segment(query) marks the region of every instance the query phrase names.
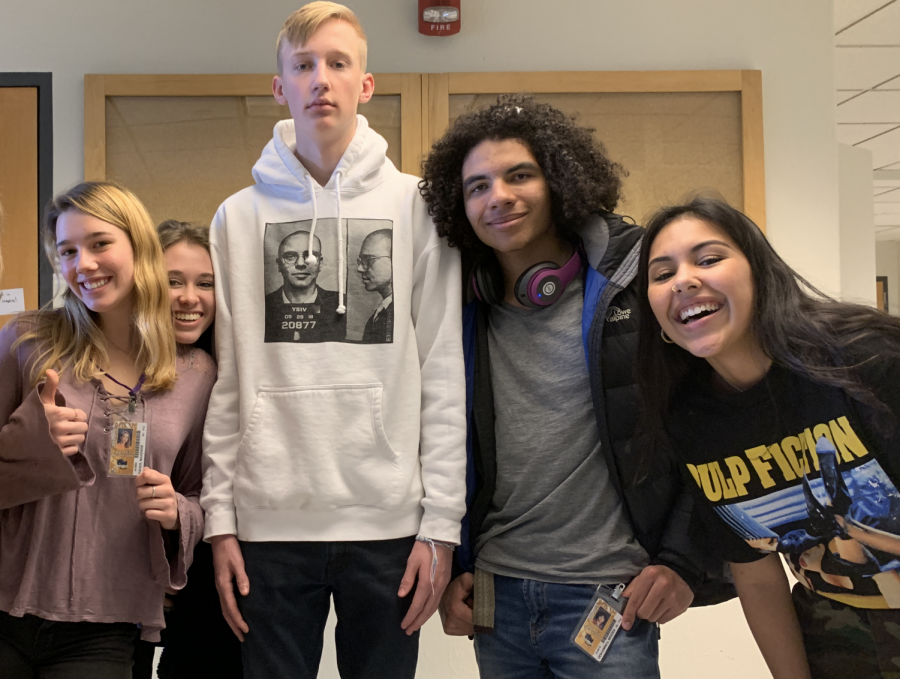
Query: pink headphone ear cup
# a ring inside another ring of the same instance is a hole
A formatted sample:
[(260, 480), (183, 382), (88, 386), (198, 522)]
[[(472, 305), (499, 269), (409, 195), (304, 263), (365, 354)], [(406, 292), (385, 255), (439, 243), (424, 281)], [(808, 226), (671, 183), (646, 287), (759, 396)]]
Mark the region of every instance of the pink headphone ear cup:
[(516, 299), (523, 305), (530, 308), (537, 308), (548, 305), (541, 300), (535, 297), (531, 290), (532, 286), (532, 282), (537, 275), (544, 271), (555, 271), (559, 269), (553, 262), (545, 261), (533, 265), (524, 271), (517, 280), (515, 286), (515, 291)]
[(540, 262), (530, 267), (520, 276), (515, 285), (515, 291), (516, 299), (526, 307), (537, 308), (548, 306), (557, 300), (571, 281), (576, 277), (581, 270), (583, 263), (581, 247), (579, 248), (563, 267), (558, 267), (554, 262)]

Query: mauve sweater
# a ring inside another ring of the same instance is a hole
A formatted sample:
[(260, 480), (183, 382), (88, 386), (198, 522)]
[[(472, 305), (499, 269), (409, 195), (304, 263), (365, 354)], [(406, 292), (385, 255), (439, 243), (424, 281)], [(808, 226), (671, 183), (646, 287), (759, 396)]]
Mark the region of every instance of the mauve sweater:
[(180, 529), (166, 532), (156, 521), (146, 521), (138, 507), (133, 477), (107, 477), (110, 417), (109, 395), (99, 380), (76, 382), (68, 370), (61, 374), (56, 404), (83, 410), (88, 416), (89, 429), (80, 452), (66, 458), (52, 439), (38, 390), (30, 387), (29, 370), (33, 344), (25, 343), (10, 351), (22, 327), (12, 320), (0, 332), (0, 488), (0, 609), (14, 616), (29, 614), (56, 621), (129, 622), (141, 625), (143, 639), (155, 641), (164, 625), (163, 606), (165, 588), (183, 588), (195, 545), (203, 535), (203, 514), (198, 502), (201, 486), (201, 439), (207, 404), (215, 378), (215, 363), (200, 349), (180, 348), (177, 363), (178, 378), (173, 390), (141, 392), (148, 428), (145, 465), (169, 476), (177, 493)]

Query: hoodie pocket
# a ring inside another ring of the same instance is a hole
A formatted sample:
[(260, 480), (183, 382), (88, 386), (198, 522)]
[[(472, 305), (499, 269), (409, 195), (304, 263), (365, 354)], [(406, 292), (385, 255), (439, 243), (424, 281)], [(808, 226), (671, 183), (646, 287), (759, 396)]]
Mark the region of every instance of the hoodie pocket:
[(379, 384), (282, 388), (261, 388), (246, 431), (238, 449), (235, 476), (235, 504), (242, 508), (261, 507), (325, 510), (354, 505), (389, 507), (399, 503), (402, 475), (400, 458), (391, 448), (384, 430), (382, 412), (383, 387)]

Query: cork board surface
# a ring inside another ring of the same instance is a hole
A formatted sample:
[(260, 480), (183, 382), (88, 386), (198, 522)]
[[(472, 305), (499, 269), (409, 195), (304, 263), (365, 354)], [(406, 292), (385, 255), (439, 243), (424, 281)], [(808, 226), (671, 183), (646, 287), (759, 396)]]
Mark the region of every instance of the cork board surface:
[[(288, 108), (277, 104), (272, 97), (108, 97), (106, 101), (106, 144), (107, 178), (117, 181), (134, 191), (147, 207), (155, 224), (169, 218), (208, 224), (225, 198), (254, 183), (250, 172), (265, 145), (270, 141), (275, 122), (291, 117)], [(400, 95), (378, 95), (359, 109), (371, 126), (388, 141), (388, 156), (396, 166), (400, 167)]]
[[(652, 212), (663, 205), (677, 203), (690, 191), (715, 189), (736, 209), (743, 209), (741, 100), (739, 92), (703, 92), (699, 93), (592, 93), (536, 94), (537, 98), (566, 112), (578, 115), (578, 123), (595, 129), (595, 135), (605, 146), (610, 158), (624, 166), (629, 175), (624, 179), (622, 197), (616, 212), (632, 216), (641, 225)], [(451, 125), (462, 113), (496, 103), (496, 95), (455, 94), (450, 96), (450, 117)]]
[[(38, 192), (39, 185), (38, 92), (37, 87), (0, 87), (0, 192), (0, 202), (3, 206), (3, 223), (0, 227), (0, 250), (3, 256), (3, 270), (0, 279), (0, 291), (22, 289), (26, 310), (37, 309), (39, 300), (39, 235)], [(11, 309), (20, 308), (4, 302), (17, 297), (12, 293), (4, 293), (0, 305), (0, 327), (13, 318)]]

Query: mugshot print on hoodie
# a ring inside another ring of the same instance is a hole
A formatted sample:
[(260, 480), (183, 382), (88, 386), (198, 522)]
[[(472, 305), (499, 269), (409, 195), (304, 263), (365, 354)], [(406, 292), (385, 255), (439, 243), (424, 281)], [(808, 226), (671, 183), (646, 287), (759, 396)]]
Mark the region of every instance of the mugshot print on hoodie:
[(338, 229), (337, 220), (333, 218), (266, 224), (264, 240), (265, 304), (265, 342), (338, 342), (391, 343), (393, 335), (393, 273), (392, 258), (393, 224), (390, 220), (370, 219), (343, 219)]

